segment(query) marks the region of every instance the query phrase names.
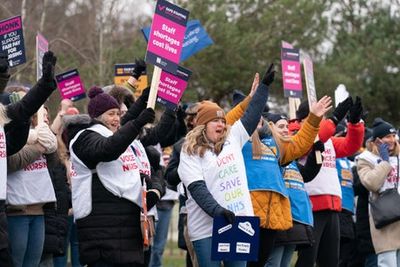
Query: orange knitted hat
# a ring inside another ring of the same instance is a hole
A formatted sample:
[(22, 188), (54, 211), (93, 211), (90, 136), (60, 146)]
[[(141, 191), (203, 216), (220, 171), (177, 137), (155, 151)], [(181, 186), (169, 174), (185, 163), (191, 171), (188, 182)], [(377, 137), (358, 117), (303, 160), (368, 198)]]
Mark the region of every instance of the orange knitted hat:
[(214, 103), (210, 101), (202, 101), (199, 106), (196, 119), (196, 126), (200, 125), (204, 125), (213, 120), (217, 118), (220, 118), (225, 119), (225, 114), (224, 110), (215, 103)]

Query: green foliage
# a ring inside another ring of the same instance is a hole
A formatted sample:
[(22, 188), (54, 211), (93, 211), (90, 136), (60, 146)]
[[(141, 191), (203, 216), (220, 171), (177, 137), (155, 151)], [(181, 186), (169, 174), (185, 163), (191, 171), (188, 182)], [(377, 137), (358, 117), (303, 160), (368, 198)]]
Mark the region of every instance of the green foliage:
[[(318, 65), (317, 87), (318, 91), (330, 94), (339, 83), (344, 83), (352, 96), (361, 95), (365, 108), (369, 113), (367, 122), (370, 126), (374, 118), (379, 116), (399, 126), (400, 122), (400, 111), (398, 107), (400, 102), (399, 85), (400, 81), (399, 70), (400, 32), (400, 19), (399, 14), (392, 13), (390, 7), (376, 4), (369, 8), (363, 7), (363, 1), (352, 1), (353, 5), (346, 7), (345, 16), (346, 20), (338, 22), (337, 40), (332, 50), (325, 60)], [(362, 12), (356, 7), (361, 6)]]

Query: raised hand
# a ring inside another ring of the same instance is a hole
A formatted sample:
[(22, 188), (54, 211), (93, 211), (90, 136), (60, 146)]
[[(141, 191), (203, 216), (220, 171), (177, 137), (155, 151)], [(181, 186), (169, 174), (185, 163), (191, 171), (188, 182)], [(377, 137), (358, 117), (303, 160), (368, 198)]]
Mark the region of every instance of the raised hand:
[(333, 112), (332, 116), (330, 118), (335, 124), (336, 125), (345, 117), (350, 108), (353, 104), (353, 101), (350, 95), (348, 98), (347, 98), (338, 105)]
[(137, 125), (137, 126), (141, 128), (142, 127), (148, 123), (152, 123), (154, 121), (155, 117), (155, 113), (153, 109), (152, 108), (148, 108), (144, 110), (139, 114), (139, 115), (134, 121)]
[(259, 74), (260, 73), (256, 73), (254, 77), (253, 82), (251, 88), (251, 92), (250, 90), (249, 96), (252, 97), (254, 95), (259, 84), (260, 79)]
[(355, 124), (359, 122), (363, 114), (363, 107), (361, 102), (361, 98), (357, 96), (355, 101), (354, 104), (350, 107), (349, 112), (349, 122), (353, 124)]
[(144, 60), (142, 59), (135, 59), (135, 68), (133, 70), (131, 75), (137, 80), (139, 79), (139, 78), (146, 69), (146, 64)]
[(270, 86), (274, 80), (275, 71), (274, 69), (274, 65), (275, 64), (271, 63), (264, 75), (261, 82), (267, 86)]
[(43, 57), (42, 66), (42, 79), (47, 82), (53, 81), (54, 79), (55, 71), (55, 67), (57, 59), (51, 51), (47, 51), (44, 55)]
[(332, 108), (332, 101), (331, 97), (327, 96), (323, 96), (318, 102), (314, 102), (311, 106), (310, 108), (310, 112), (319, 117), (323, 116), (327, 112)]

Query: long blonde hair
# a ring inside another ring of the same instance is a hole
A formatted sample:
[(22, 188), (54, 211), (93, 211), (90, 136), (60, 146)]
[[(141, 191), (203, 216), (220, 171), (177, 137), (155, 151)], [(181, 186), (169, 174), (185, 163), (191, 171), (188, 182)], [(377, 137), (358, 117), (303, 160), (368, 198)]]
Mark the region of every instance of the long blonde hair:
[(231, 127), (227, 125), (221, 140), (214, 144), (207, 139), (206, 132), (206, 126), (204, 125), (197, 126), (187, 134), (186, 139), (183, 146), (183, 151), (188, 154), (192, 156), (193, 155), (198, 155), (201, 157), (203, 157), (206, 151), (209, 150), (213, 152), (217, 155), (222, 151), (223, 145), (228, 135)]

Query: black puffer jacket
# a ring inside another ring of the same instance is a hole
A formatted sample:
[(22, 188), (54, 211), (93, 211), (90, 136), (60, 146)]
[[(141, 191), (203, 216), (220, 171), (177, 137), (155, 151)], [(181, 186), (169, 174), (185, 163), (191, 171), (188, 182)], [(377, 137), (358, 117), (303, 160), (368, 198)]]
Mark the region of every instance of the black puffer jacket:
[(278, 231), (276, 235), (275, 245), (276, 247), (282, 245), (297, 245), (298, 250), (299, 249), (306, 248), (312, 246), (314, 243), (313, 230), (311, 226), (300, 223), (294, 221), (293, 223), (293, 227), (291, 229), (284, 231)]
[(68, 211), (71, 206), (71, 197), (66, 174), (66, 168), (60, 161), (56, 153), (54, 153), (46, 156), (50, 175), (56, 196), (56, 203), (46, 203), (43, 208), (44, 212), (45, 226), (45, 239), (44, 243), (43, 254), (52, 254), (55, 256), (61, 256), (65, 254), (65, 244), (68, 232)]

